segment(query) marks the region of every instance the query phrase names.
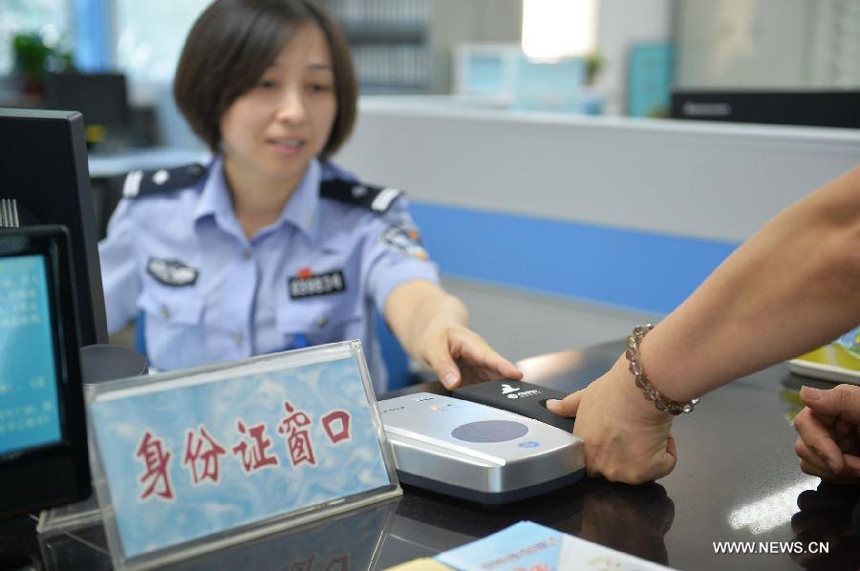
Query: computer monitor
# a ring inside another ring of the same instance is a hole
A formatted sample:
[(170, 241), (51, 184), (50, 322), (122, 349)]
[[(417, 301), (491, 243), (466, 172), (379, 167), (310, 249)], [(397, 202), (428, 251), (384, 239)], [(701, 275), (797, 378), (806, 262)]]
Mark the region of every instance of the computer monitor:
[(127, 89), (125, 75), (117, 73), (50, 72), (45, 74), (43, 107), (47, 109), (73, 110), (82, 113), (88, 132), (87, 142), (97, 143), (106, 138), (118, 139), (126, 136), (131, 120), (131, 113), (127, 98)]
[(712, 121), (848, 128), (860, 128), (860, 90), (807, 90), (803, 91), (733, 90), (713, 91), (712, 90), (673, 90), (671, 112), (672, 119), (686, 119)]
[(73, 274), (67, 232), (62, 226), (51, 225), (20, 228), (0, 228), (0, 378), (0, 489), (0, 517), (83, 499), (90, 495), (90, 483), (75, 301), (73, 297)]
[(81, 346), (108, 342), (107, 329), (96, 232), (93, 199), (89, 178), (83, 118), (80, 113), (75, 112), (22, 109), (0, 109), (0, 198), (16, 198), (19, 209), (19, 217), (22, 225), (45, 224), (59, 224), (67, 227), (70, 238), (70, 250), (74, 273), (74, 299), (78, 312)]

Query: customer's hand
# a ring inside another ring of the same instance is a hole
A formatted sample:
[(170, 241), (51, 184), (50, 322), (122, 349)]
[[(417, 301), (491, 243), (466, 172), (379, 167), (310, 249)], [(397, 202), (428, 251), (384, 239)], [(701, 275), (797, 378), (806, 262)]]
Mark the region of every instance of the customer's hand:
[(479, 335), (463, 325), (444, 319), (434, 319), (429, 322), (423, 331), (420, 340), (417, 344), (421, 360), (438, 375), (439, 379), (448, 390), (474, 383), (503, 378), (518, 380), (524, 375), (515, 365), (501, 356)]
[(794, 425), (799, 435), (795, 445), (795, 450), (800, 459), (800, 466), (803, 471), (834, 483), (851, 483), (860, 482), (860, 387), (842, 384), (830, 390), (821, 390), (805, 387), (801, 389), (800, 396), (806, 406), (795, 418)]
[(668, 413), (657, 410), (653, 402), (646, 400), (627, 368), (627, 363), (622, 356), (608, 372), (585, 388), (570, 395), (562, 400), (548, 400), (547, 407), (550, 411), (568, 417), (576, 416), (573, 433), (583, 439), (587, 473), (592, 476), (603, 475), (609, 480), (635, 484), (651, 481), (669, 474), (674, 469), (677, 459), (677, 447), (671, 434), (672, 416)]

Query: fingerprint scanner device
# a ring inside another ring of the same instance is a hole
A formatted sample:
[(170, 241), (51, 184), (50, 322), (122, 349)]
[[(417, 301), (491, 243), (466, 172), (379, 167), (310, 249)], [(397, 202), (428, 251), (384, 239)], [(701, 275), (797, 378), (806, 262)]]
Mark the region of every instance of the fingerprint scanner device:
[(0, 364), (0, 490), (0, 518), (44, 507), (68, 503), (86, 498), (91, 490), (88, 459), (78, 335), (69, 240), (64, 226), (52, 225), (21, 228), (0, 229)]
[(564, 399), (569, 393), (521, 381), (503, 380), (478, 383), (456, 389), (452, 395), (457, 398), (478, 402), (490, 406), (510, 411), (540, 421), (568, 432), (572, 432), (574, 420), (556, 414), (546, 409), (546, 400), (551, 399)]
[(399, 478), (402, 483), (485, 504), (502, 504), (527, 498), (558, 489), (579, 480), (584, 475), (584, 458), (582, 441), (576, 436), (535, 420), (477, 403), (431, 393), (416, 393), (380, 401), (378, 405), (387, 436), (394, 449)]

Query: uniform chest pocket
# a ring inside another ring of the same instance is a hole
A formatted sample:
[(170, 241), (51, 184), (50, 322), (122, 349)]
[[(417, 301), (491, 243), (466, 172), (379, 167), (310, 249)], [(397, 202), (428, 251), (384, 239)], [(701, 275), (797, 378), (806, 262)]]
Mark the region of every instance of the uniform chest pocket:
[(312, 305), (304, 307), (299, 303), (291, 303), (280, 308), (277, 315), (277, 325), (280, 332), (286, 336), (285, 343), (292, 344), (292, 338), (299, 334), (305, 336), (310, 345), (316, 345), (341, 341), (359, 336), (356, 328), (362, 318), (362, 313), (351, 309), (346, 310), (335, 307), (317, 306)]
[(152, 319), (168, 324), (173, 324), (182, 326), (197, 325), (202, 325), (204, 303), (201, 296), (184, 291), (182, 292), (146, 291), (141, 297), (139, 305), (147, 314), (147, 320)]
[(147, 355), (152, 365), (158, 369), (167, 370), (201, 365), (209, 361), (206, 350), (206, 337), (204, 325), (204, 301), (199, 295), (192, 295), (187, 291), (145, 291), (139, 301), (139, 307), (146, 313), (145, 326), (145, 340)]

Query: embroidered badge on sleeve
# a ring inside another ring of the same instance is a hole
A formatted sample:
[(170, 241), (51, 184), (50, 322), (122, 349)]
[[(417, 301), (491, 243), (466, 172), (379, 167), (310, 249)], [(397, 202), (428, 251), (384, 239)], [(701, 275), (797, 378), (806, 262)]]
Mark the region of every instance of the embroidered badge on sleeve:
[(429, 256), (423, 245), (419, 234), (416, 229), (399, 226), (391, 226), (382, 236), (382, 241), (390, 247), (406, 255), (422, 260), (428, 260)]

